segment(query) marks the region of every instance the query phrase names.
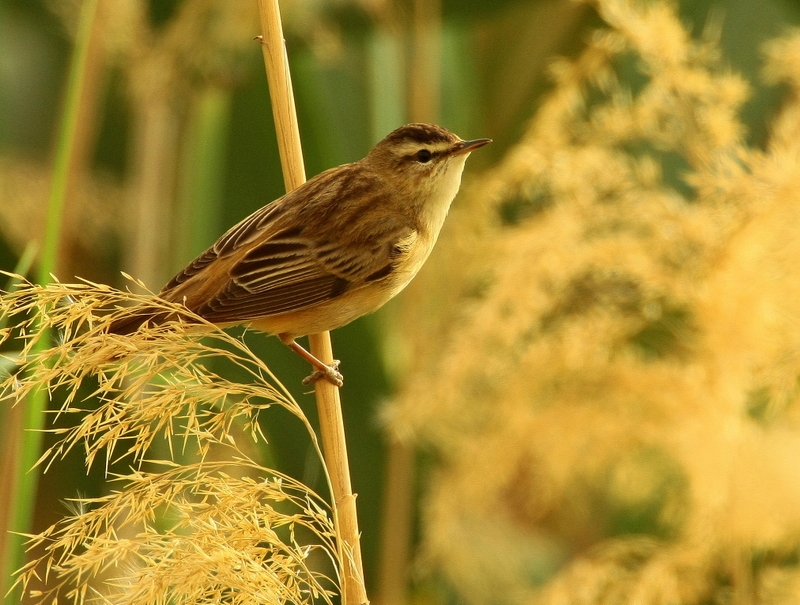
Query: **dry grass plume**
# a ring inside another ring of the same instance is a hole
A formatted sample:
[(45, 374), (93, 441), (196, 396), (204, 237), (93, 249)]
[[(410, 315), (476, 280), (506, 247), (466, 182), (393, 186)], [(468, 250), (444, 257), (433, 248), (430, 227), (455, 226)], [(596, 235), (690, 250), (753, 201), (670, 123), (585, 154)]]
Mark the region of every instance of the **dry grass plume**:
[[(346, 553), (340, 553), (330, 505), (303, 484), (257, 462), (254, 445), (266, 443), (258, 422), (271, 406), (280, 406), (293, 414), (307, 427), (309, 438), (322, 458), (309, 422), (295, 400), (240, 339), (209, 326), (204, 330), (184, 330), (179, 326), (146, 328), (125, 338), (104, 333), (111, 321), (127, 312), (126, 305), (148, 301), (185, 314), (185, 309), (97, 284), (52, 284), (42, 287), (23, 281), (19, 287), (0, 296), (0, 315), (7, 324), (0, 331), (0, 342), (14, 367), (0, 382), (0, 403), (22, 402), (32, 390), (47, 389), (54, 400), (62, 402), (56, 414), (70, 417), (39, 463), (50, 467), (75, 447), (83, 450), (87, 464), (129, 469), (112, 477), (110, 492), (100, 497), (75, 499), (72, 514), (29, 540), (34, 556), (17, 578), (33, 602), (174, 603), (331, 603), (338, 592), (337, 570)], [(227, 365), (244, 372), (248, 379), (237, 383), (225, 377)], [(57, 344), (40, 352), (35, 343), (48, 331)]]

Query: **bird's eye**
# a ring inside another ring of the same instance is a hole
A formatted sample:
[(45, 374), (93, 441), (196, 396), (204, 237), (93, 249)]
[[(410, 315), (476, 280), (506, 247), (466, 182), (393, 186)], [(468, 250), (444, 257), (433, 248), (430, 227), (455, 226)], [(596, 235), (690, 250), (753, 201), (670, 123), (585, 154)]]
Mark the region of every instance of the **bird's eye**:
[(416, 153), (416, 159), (421, 163), (426, 163), (430, 161), (432, 157), (432, 155), (430, 151), (426, 149), (422, 149)]

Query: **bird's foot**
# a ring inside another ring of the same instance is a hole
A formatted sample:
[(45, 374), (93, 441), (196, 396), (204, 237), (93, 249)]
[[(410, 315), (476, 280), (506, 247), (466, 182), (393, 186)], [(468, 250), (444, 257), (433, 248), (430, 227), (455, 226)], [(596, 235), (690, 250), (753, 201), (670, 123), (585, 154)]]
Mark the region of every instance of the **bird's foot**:
[(333, 360), (330, 365), (324, 365), (325, 369), (318, 369), (316, 370), (302, 381), (305, 385), (311, 384), (322, 379), (328, 380), (332, 384), (338, 387), (343, 387), (343, 375), (337, 370), (340, 364), (340, 360)]

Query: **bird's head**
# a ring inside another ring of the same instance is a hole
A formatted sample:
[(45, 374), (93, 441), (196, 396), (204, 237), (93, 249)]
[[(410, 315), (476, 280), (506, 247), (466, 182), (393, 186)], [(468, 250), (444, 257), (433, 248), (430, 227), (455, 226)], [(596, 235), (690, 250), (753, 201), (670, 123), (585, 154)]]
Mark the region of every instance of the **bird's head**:
[(376, 145), (363, 161), (369, 164), (377, 171), (405, 194), (409, 200), (423, 200), (427, 204), (434, 202), (446, 202), (447, 207), (457, 192), (466, 159), (472, 151), (492, 141), (486, 138), (465, 141), (453, 133), (439, 126), (421, 123), (412, 123), (396, 129)]

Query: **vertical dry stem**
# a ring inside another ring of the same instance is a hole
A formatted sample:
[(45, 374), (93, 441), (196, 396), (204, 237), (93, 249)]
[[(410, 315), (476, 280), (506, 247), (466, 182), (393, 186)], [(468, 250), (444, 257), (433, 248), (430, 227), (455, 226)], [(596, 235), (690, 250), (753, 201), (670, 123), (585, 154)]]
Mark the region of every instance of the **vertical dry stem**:
[(409, 87), (409, 115), (412, 122), (438, 122), (440, 100), (441, 40), (441, 0), (415, 0), (413, 6), (412, 39), (412, 58), (408, 77)]
[(136, 214), (136, 229), (131, 253), (132, 259), (129, 264), (132, 268), (132, 274), (137, 276), (146, 284), (160, 283), (166, 279), (169, 269), (165, 268), (163, 259), (168, 258), (172, 204), (175, 168), (178, 150), (178, 126), (171, 99), (161, 95), (145, 97), (139, 94), (137, 101), (136, 147), (134, 154), (135, 181), (132, 188), (133, 203)]
[(288, 57), (285, 50), (278, 0), (258, 0), (259, 11), (263, 35), (261, 40), (280, 155), (286, 190), (290, 191), (302, 185), (306, 180), (296, 111), (288, 63)]
[[(344, 564), (342, 601), (344, 605), (360, 605), (368, 602), (364, 584), (355, 501), (351, 486), (340, 398), (338, 388), (323, 379), (314, 383), (318, 408), (323, 448), (332, 486), (337, 527), (344, 544), (339, 544)], [(305, 175), (297, 119), (280, 18), (278, 0), (258, 0), (263, 36), (262, 45), (286, 189), (291, 190), (305, 182)], [(309, 336), (311, 352), (326, 364), (333, 360), (329, 332)]]
[(380, 557), (379, 562), (378, 595), (377, 601), (382, 605), (403, 605), (409, 602), (408, 587), (411, 555), (411, 541), (415, 512), (415, 504), (416, 452), (413, 446), (398, 439), (392, 432), (388, 432), (386, 437), (387, 459), (385, 470), (385, 486), (383, 496)]

